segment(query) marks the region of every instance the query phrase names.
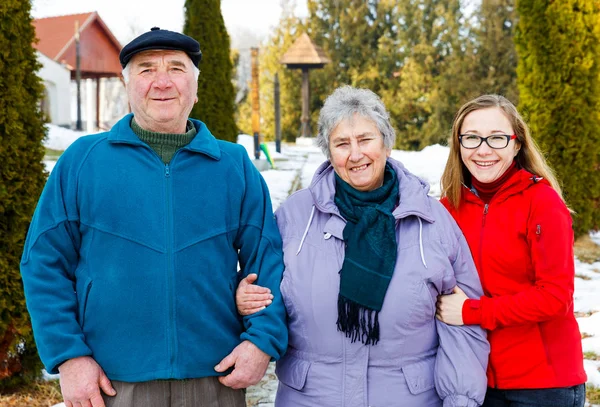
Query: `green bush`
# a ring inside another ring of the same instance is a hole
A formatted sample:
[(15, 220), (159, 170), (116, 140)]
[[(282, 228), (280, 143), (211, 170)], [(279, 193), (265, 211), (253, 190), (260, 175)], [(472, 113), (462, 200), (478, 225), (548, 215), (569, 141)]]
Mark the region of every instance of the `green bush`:
[(564, 0), (551, 2), (544, 0), (519, 0), (516, 5), (519, 16), (516, 37), (516, 45), (519, 58), (517, 73), (520, 96), (520, 108), (529, 122), (533, 135), (544, 151), (562, 183), (567, 202), (574, 211), (574, 230), (578, 236), (600, 227), (600, 107), (600, 4), (594, 0)]
[(30, 11), (31, 5), (29, 0), (2, 0), (0, 4), (0, 138), (0, 238), (0, 388), (12, 387), (39, 375), (41, 367), (31, 333), (31, 328), (26, 309), (19, 269), (20, 259), (28, 226), (36, 203), (45, 181), (45, 175), (42, 161), (44, 154), (42, 141), (45, 136), (44, 119), (39, 107), (43, 86), (36, 74), (39, 67), (32, 44), (35, 37)]
[(199, 41), (202, 52), (201, 72), (198, 82), (198, 102), (192, 110), (191, 117), (204, 121), (214, 136), (221, 139), (235, 142), (238, 134), (234, 116), (235, 95), (232, 80), (233, 65), (230, 56), (230, 41), (221, 12), (220, 0), (185, 0), (185, 16), (184, 33)]

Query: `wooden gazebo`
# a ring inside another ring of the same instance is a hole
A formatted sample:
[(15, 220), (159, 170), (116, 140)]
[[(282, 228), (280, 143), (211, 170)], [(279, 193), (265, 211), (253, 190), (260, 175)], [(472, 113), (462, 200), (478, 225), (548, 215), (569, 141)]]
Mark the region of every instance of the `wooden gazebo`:
[(302, 101), (301, 134), (304, 137), (310, 137), (310, 125), (309, 102), (310, 98), (309, 75), (309, 70), (321, 68), (330, 61), (323, 50), (319, 46), (315, 45), (307, 34), (303, 33), (289, 48), (280, 61), (281, 63), (286, 65), (288, 69), (302, 69)]

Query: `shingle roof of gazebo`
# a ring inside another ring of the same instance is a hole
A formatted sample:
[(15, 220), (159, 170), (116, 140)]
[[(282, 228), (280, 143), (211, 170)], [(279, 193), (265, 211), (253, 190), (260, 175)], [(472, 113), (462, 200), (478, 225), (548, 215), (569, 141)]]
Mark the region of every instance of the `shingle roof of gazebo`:
[(303, 33), (290, 47), (280, 60), (280, 63), (288, 65), (288, 67), (293, 68), (304, 66), (311, 67), (321, 67), (325, 64), (329, 63), (330, 61), (323, 50), (319, 46), (315, 45), (307, 34)]

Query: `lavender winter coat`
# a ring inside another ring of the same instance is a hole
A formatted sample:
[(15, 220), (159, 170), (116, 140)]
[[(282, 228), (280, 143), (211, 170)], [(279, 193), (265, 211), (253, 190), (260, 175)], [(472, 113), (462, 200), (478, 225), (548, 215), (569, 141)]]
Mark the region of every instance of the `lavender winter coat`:
[(400, 205), (394, 210), (398, 247), (396, 267), (379, 316), (381, 338), (377, 345), (366, 346), (359, 342), (352, 343), (336, 327), (339, 274), (344, 258), (343, 230), (345, 223), (334, 203), (335, 184), (333, 167), (327, 161), (319, 167), (309, 188), (294, 193), (275, 213), (283, 241), (285, 268), (281, 289), (289, 319), (289, 345), (286, 353), (277, 363), (276, 372), (280, 382), (275, 403), (276, 407), (300, 406), (347, 407), (372, 407), (479, 406), (483, 401), (486, 389), (486, 371), (489, 349), (484, 330), (476, 326), (449, 326), (435, 319), (436, 295), (450, 292), (457, 283), (470, 298), (478, 298), (483, 294), (466, 240), (453, 219), (437, 200), (427, 196), (429, 186), (406, 170), (398, 161), (387, 159), (399, 176)]

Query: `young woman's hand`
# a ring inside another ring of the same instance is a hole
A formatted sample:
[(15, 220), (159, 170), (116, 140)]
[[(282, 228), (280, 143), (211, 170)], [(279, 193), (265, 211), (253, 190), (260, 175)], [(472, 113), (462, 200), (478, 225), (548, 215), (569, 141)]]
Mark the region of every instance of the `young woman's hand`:
[(436, 318), (445, 323), (451, 325), (463, 325), (462, 310), (464, 302), (468, 299), (467, 295), (457, 285), (453, 290), (452, 294), (438, 296), (436, 307)]
[(272, 303), (273, 296), (268, 288), (253, 284), (258, 278), (257, 274), (249, 274), (248, 276), (241, 280), (236, 291), (236, 303), (238, 311), (242, 316), (251, 315), (263, 309), (267, 306)]

